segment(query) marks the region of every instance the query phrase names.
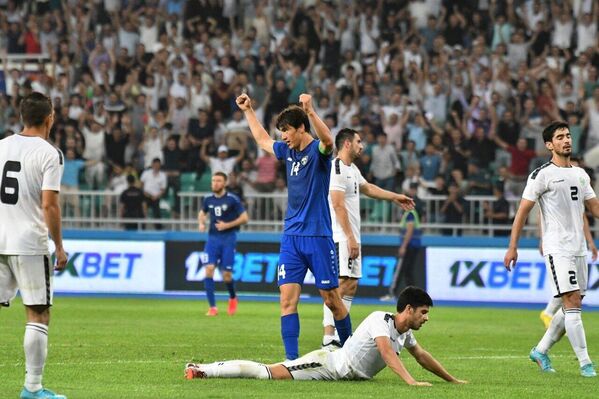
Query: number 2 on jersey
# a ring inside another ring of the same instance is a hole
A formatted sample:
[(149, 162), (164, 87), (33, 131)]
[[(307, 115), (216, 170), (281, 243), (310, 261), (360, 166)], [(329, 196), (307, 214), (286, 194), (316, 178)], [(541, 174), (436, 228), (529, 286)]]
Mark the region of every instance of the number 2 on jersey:
[(571, 186), (570, 188), (571, 194), (571, 198), (573, 201), (577, 201), (578, 199), (578, 187), (576, 186)]
[(5, 204), (11, 205), (15, 205), (18, 201), (19, 189), (18, 178), (8, 176), (8, 172), (20, 172), (21, 168), (21, 163), (16, 161), (7, 161), (4, 166), (2, 176), (0, 187), (0, 201)]

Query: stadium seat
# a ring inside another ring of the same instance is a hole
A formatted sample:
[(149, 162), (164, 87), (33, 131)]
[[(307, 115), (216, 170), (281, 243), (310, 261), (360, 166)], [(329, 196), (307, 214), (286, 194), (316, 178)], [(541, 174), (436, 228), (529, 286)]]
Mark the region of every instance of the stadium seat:
[(210, 170), (208, 168), (202, 175), (195, 183), (195, 191), (198, 192), (210, 192), (211, 190), (211, 184), (212, 174)]
[(186, 172), (181, 174), (180, 178), (181, 184), (181, 191), (184, 192), (190, 192), (195, 191), (195, 184), (197, 176), (198, 175), (194, 172)]

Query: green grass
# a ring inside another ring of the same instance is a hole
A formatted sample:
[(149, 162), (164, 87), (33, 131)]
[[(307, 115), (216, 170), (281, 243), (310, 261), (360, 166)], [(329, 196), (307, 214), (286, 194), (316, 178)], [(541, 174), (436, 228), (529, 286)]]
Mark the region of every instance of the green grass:
[[(267, 363), (283, 360), (284, 354), (279, 333), (278, 303), (240, 302), (239, 313), (235, 318), (224, 315), (213, 318), (205, 318), (206, 303), (201, 301), (128, 299), (56, 298), (52, 313), (49, 354), (44, 380), (46, 386), (71, 398), (315, 398), (494, 398), (599, 398), (599, 379), (584, 379), (578, 375), (578, 364), (566, 338), (552, 349), (554, 367), (559, 371), (554, 375), (542, 375), (526, 356), (543, 332), (537, 311), (523, 310), (434, 307), (430, 320), (416, 336), (420, 344), (440, 360), (453, 375), (471, 382), (463, 387), (447, 384), (419, 367), (406, 352), (401, 355), (408, 369), (417, 379), (433, 382), (433, 388), (409, 388), (394, 374), (387, 369), (370, 381), (354, 382), (227, 380), (183, 380), (183, 368), (186, 361), (205, 362), (232, 359), (249, 359)], [(24, 328), (24, 312), (20, 302), (16, 301), (11, 308), (0, 311), (0, 398), (16, 398), (22, 386), (24, 371), (22, 340)], [(321, 334), (321, 306), (306, 304), (300, 306), (301, 324), (300, 352), (305, 353), (319, 346)], [(587, 312), (583, 315), (591, 357), (599, 360), (599, 312)], [(372, 310), (393, 310), (374, 306), (356, 305), (352, 309), (354, 328)]]

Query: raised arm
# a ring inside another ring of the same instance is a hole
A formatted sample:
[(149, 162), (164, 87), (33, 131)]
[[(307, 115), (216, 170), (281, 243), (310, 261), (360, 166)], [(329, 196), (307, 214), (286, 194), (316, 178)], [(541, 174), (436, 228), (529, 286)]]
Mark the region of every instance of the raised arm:
[(304, 93), (299, 96), (299, 100), (310, 121), (311, 125), (313, 126), (316, 134), (320, 141), (319, 150), (324, 154), (330, 154), (333, 150), (334, 143), (332, 135), (328, 127), (315, 112), (312, 103), (312, 96)]
[(430, 353), (425, 350), (417, 343), (414, 347), (406, 348), (410, 353), (422, 367), (434, 374), (438, 376), (446, 381), (458, 384), (463, 384), (467, 381), (457, 379), (446, 371), (439, 361), (436, 360)]
[(241, 94), (236, 100), (237, 105), (242, 111), (249, 125), (252, 135), (259, 147), (268, 152), (274, 154), (273, 146), (275, 142), (270, 136), (259, 121), (254, 111), (251, 106), (251, 102), (250, 97), (246, 94)]
[(504, 258), (504, 265), (509, 272), (514, 267), (515, 267), (518, 256), (517, 251), (517, 246), (521, 231), (531, 210), (534, 206), (535, 202), (530, 200), (522, 199), (512, 225), (511, 236), (508, 250)]

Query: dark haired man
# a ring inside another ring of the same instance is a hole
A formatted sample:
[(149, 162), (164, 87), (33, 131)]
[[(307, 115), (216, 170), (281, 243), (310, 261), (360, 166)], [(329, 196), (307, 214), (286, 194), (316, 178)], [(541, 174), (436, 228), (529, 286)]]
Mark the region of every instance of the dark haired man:
[[(332, 237), (331, 220), (328, 202), (328, 194), (333, 146), (333, 140), (330, 130), (313, 109), (311, 95), (301, 94), (299, 98), (302, 107), (291, 106), (283, 110), (277, 117), (276, 126), (282, 133), (283, 142), (275, 142), (264, 129), (251, 106), (251, 100), (245, 93), (236, 98), (237, 104), (244, 113), (253, 136), (260, 148), (275, 155), (279, 159), (286, 163), (288, 187), (288, 201), (284, 231), (281, 242), (278, 270), (278, 283), (280, 291), (281, 321), (281, 332), (287, 359), (292, 360), (299, 356), (299, 334), (300, 328), (297, 307), (303, 282), (308, 269), (314, 274), (316, 285), (327, 307), (332, 311), (341, 344), (351, 335), (351, 320), (338, 292), (337, 257)], [(319, 139), (314, 139), (310, 133), (311, 122)]]
[(596, 371), (587, 351), (586, 338), (581, 316), (581, 303), (587, 288), (588, 278), (588, 270), (586, 258), (587, 249), (584, 231), (585, 204), (595, 217), (599, 217), (599, 201), (590, 184), (590, 179), (584, 169), (571, 165), (572, 141), (568, 125), (564, 122), (553, 122), (545, 128), (542, 134), (546, 148), (552, 152), (551, 161), (534, 170), (529, 176), (512, 228), (510, 243), (504, 259), (504, 264), (508, 271), (515, 267), (518, 256), (517, 245), (522, 228), (530, 211), (538, 200), (541, 214), (542, 249), (554, 297), (561, 297), (564, 307), (554, 315), (549, 327), (541, 340), (530, 352), (530, 359), (538, 364), (542, 372), (555, 372), (547, 352), (566, 333), (579, 362), (581, 376), (586, 377), (596, 377)]
[[(53, 293), (53, 270), (64, 270), (67, 258), (62, 242), (59, 194), (64, 165), (63, 154), (47, 141), (54, 121), (54, 110), (50, 99), (45, 95), (35, 92), (22, 99), (20, 106), (21, 118), (25, 127), (21, 133), (10, 136), (0, 141), (0, 169), (1, 173), (0, 204), (0, 291), (0, 307), (7, 306), (19, 290), (26, 312), (27, 319), (24, 340), (26, 374), (24, 386), (20, 398), (46, 398), (61, 399), (66, 398), (42, 387), (42, 376), (48, 349), (48, 329)], [(56, 265), (52, 269), (48, 250), (48, 232), (55, 243)]]
[(407, 370), (397, 354), (405, 347), (421, 366), (448, 382), (462, 384), (466, 382), (451, 376), (435, 358), (418, 344), (414, 336), (413, 330), (417, 330), (428, 321), (430, 308), (434, 304), (429, 295), (420, 288), (409, 286), (402, 291), (397, 302), (396, 313), (376, 311), (367, 316), (341, 349), (332, 352), (322, 349), (311, 352), (295, 360), (276, 364), (267, 365), (245, 360), (238, 360), (201, 364), (188, 363), (185, 369), (186, 379), (203, 378), (244, 378), (267, 379), (322, 380), (367, 380), (372, 378), (387, 366), (408, 384), (418, 386), (431, 386), (429, 382), (417, 382)]
[[(339, 292), (343, 302), (349, 313), (358, 285), (358, 279), (361, 278), (360, 219), (360, 194), (362, 193), (372, 198), (390, 201), (399, 205), (405, 210), (411, 210), (414, 206), (413, 200), (407, 196), (386, 190), (366, 181), (357, 167), (353, 162), (360, 157), (363, 149), (362, 141), (358, 132), (352, 129), (345, 128), (340, 130), (335, 139), (335, 143), (337, 150), (337, 156), (332, 162), (329, 191), (329, 204), (331, 211), (333, 237), (336, 247), (339, 260)], [(324, 333), (322, 346), (340, 346), (339, 338), (335, 336), (334, 317), (326, 304), (323, 308), (323, 319)]]

